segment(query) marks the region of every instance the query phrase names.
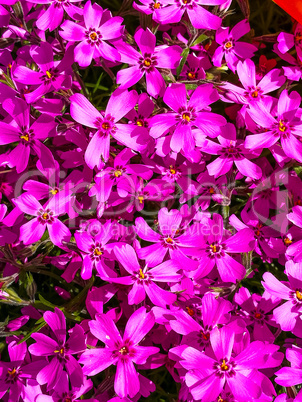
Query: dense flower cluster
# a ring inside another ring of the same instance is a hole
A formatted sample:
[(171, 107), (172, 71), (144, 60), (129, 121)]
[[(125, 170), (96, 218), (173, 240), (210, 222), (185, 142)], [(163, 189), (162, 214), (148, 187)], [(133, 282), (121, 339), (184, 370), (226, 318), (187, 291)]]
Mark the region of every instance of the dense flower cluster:
[(117, 11), (106, 1), (99, 4), (84, 0), (0, 0), (0, 269), (1, 324), (0, 399), (5, 402), (73, 402), (77, 400), (99, 402), (164, 401), (237, 402), (302, 401), (302, 362), (302, 120), (301, 97), (294, 87), (302, 77), (302, 26), (296, 24), (292, 33), (284, 32), (270, 36), (271, 51), (277, 57), (268, 59), (258, 51), (267, 45), (253, 39), (248, 14), (227, 27), (234, 4), (228, 0), (124, 0)]

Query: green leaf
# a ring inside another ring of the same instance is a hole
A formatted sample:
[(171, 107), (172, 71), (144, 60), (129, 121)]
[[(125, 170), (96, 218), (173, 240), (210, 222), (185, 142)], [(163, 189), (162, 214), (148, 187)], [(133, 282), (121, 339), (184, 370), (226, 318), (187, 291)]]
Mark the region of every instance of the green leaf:
[(177, 75), (178, 77), (181, 73), (186, 62), (187, 58), (189, 54), (190, 48), (185, 48), (187, 49), (184, 49), (181, 55), (182, 57), (180, 61), (180, 63), (178, 67), (177, 68)]
[(208, 36), (204, 34), (201, 34), (191, 45), (191, 47), (193, 47), (201, 43), (207, 39), (208, 39)]
[(39, 301), (44, 305), (53, 309), (55, 309), (56, 306), (42, 297), (43, 296), (39, 295)]

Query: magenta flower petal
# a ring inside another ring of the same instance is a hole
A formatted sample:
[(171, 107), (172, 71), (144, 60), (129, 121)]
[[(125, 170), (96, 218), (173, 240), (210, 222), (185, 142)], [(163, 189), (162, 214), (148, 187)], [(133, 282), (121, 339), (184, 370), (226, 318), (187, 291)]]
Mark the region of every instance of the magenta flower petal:
[(155, 321), (154, 315), (152, 311), (147, 314), (145, 307), (141, 307), (132, 314), (127, 323), (125, 329), (124, 336), (124, 340), (127, 339), (131, 340), (135, 345), (138, 344), (151, 329), (154, 325)]
[(134, 250), (130, 245), (126, 244), (126, 245), (119, 247), (115, 247), (114, 250), (116, 256), (118, 260), (127, 271), (131, 274), (135, 273), (133, 272), (138, 272), (140, 268), (136, 254)]
[(142, 54), (153, 54), (155, 49), (156, 39), (155, 35), (151, 32), (149, 28), (146, 29), (146, 31), (140, 28), (136, 32), (134, 36), (134, 38)]
[(88, 166), (92, 169), (96, 166), (98, 166), (100, 161), (100, 156), (104, 156), (103, 157), (106, 162), (109, 158), (110, 138), (109, 136), (102, 136), (100, 132), (101, 131), (97, 131), (94, 135), (90, 141), (86, 150), (85, 155), (85, 160)]
[(185, 85), (181, 84), (171, 84), (167, 89), (166, 91), (163, 99), (166, 104), (173, 110), (178, 113), (180, 107), (188, 108), (187, 107), (187, 93)]
[(38, 218), (35, 218), (20, 227), (20, 240), (25, 244), (33, 244), (39, 240), (40, 240), (43, 235), (45, 231), (45, 227), (43, 224), (39, 223)]
[(138, 304), (145, 300), (146, 296), (145, 288), (142, 284), (137, 281), (136, 280), (133, 284), (132, 289), (129, 291), (128, 296), (128, 301), (129, 305)]
[(83, 371), (85, 375), (93, 376), (99, 373), (107, 368), (113, 364), (117, 364), (118, 358), (112, 358), (112, 353), (111, 349), (102, 348), (104, 349), (98, 348), (100, 349), (91, 349), (84, 352), (81, 356), (79, 360), (80, 364), (84, 364)]
[(69, 242), (71, 235), (70, 231), (60, 220), (55, 218), (53, 223), (49, 224), (47, 222), (47, 226), (50, 238), (53, 243), (58, 246), (62, 246), (62, 242)]
[(271, 273), (268, 272), (264, 273), (263, 278), (265, 282), (262, 282), (263, 287), (271, 294), (282, 299), (289, 300), (290, 298), (290, 289), (285, 285), (277, 279), (276, 279)]
[(17, 207), (23, 212), (30, 215), (37, 216), (38, 212), (38, 210), (43, 209), (41, 204), (39, 202), (33, 195), (26, 193), (19, 196), (20, 197), (14, 199), (14, 202)]
[(63, 371), (63, 366), (60, 362), (56, 357), (54, 357), (49, 364), (44, 367), (38, 374), (36, 380), (37, 378), (37, 381), (40, 385), (47, 384), (47, 389), (49, 390), (53, 388), (58, 382), (59, 381)]
[(20, 138), (19, 129), (3, 122), (0, 122), (0, 128), (1, 132), (0, 141), (0, 145), (4, 145), (9, 144), (13, 142), (18, 141)]
[(45, 32), (48, 28), (51, 32), (52, 31), (59, 26), (62, 21), (64, 13), (64, 11), (63, 7), (57, 7), (56, 8), (55, 3), (52, 3), (37, 21), (36, 24), (39, 29)]
[(214, 15), (202, 7), (197, 5), (198, 6), (191, 9), (187, 8), (187, 12), (190, 20), (194, 28), (201, 29), (212, 29), (217, 30), (221, 25), (222, 21), (219, 17)]
[(29, 349), (30, 353), (36, 356), (49, 356), (54, 354), (54, 351), (57, 347), (57, 342), (56, 342), (51, 338), (41, 333), (34, 333), (33, 335), (32, 333), (32, 338), (37, 342), (29, 346)]
[(132, 361), (126, 361), (124, 362), (119, 360), (117, 364), (117, 368), (115, 378), (114, 387), (115, 391), (119, 397), (124, 398), (128, 395), (132, 398), (138, 393), (140, 388), (140, 384), (138, 374), (135, 369)]
[(243, 279), (246, 273), (246, 270), (244, 266), (238, 262), (233, 258), (227, 254), (222, 258), (216, 258), (216, 263), (219, 274), (222, 280), (222, 281), (236, 283), (236, 281), (239, 281)]
[(263, 148), (267, 148), (271, 147), (278, 141), (279, 137), (275, 135), (273, 131), (269, 131), (262, 134), (255, 134), (247, 136), (245, 140), (245, 147), (252, 150), (257, 149)]
[(160, 234), (153, 231), (150, 227), (142, 217), (140, 217), (135, 220), (135, 229), (138, 236), (144, 240), (152, 242), (158, 242), (160, 239)]
[(122, 340), (121, 336), (115, 324), (111, 318), (104, 314), (99, 314), (101, 315), (96, 315), (96, 321), (90, 321), (89, 324), (90, 330), (93, 335), (111, 348), (115, 348), (115, 345), (120, 343)]
[(72, 21), (66, 20), (65, 20), (63, 24), (59, 27), (64, 31), (60, 31), (60, 36), (64, 39), (68, 41), (81, 41), (85, 39), (85, 28), (78, 24)]
[(114, 117), (114, 121), (117, 122), (123, 117), (132, 109), (133, 109), (137, 102), (138, 95), (136, 91), (131, 91), (116, 89), (110, 97), (106, 109), (106, 114), (109, 114)]
[(232, 351), (234, 344), (235, 339), (235, 335), (234, 331), (227, 327), (223, 327), (220, 329), (216, 328), (211, 334), (211, 339), (210, 337), (212, 347), (215, 355), (218, 361), (225, 358), (229, 360), (231, 356)]
[(60, 309), (56, 308), (55, 308), (54, 312), (48, 311), (45, 312), (43, 316), (46, 322), (54, 333), (58, 341), (64, 344), (66, 340), (66, 321), (65, 317), (63, 313)]
[(180, 57), (182, 50), (179, 46), (171, 46), (166, 49), (164, 49), (156, 53), (157, 61), (159, 67), (164, 68), (171, 68), (169, 69), (176, 68), (178, 66), (181, 56)]
[(209, 376), (199, 381), (190, 388), (190, 391), (193, 396), (195, 400), (201, 400), (205, 402), (210, 402), (217, 399), (222, 389), (225, 382), (225, 378), (221, 378), (214, 373)]
[(82, 67), (87, 67), (90, 65), (94, 55), (95, 47), (90, 45), (87, 41), (82, 41), (76, 46), (74, 51), (75, 57), (75, 61)]
[(86, 27), (97, 28), (100, 26), (101, 18), (102, 20), (103, 11), (102, 7), (101, 7), (97, 4), (91, 4), (91, 1), (89, 1), (85, 4), (84, 8), (84, 12), (83, 14)]
[(126, 89), (132, 86), (138, 82), (143, 76), (144, 72), (140, 70), (137, 66), (132, 66), (132, 67), (124, 69), (118, 71), (117, 76), (117, 84), (120, 84), (120, 88), (122, 89)]
[(147, 91), (149, 94), (155, 98), (159, 97), (157, 96), (162, 96), (165, 88), (165, 83), (164, 79), (161, 74), (157, 69), (152, 70), (154, 71), (149, 71), (146, 75)]
[(229, 385), (234, 396), (238, 401), (242, 402), (246, 401), (246, 398), (250, 398), (257, 399), (259, 398), (262, 392), (260, 387), (256, 383), (239, 372), (236, 372), (236, 376), (227, 378), (227, 382)]
[(98, 128), (97, 121), (101, 116), (99, 112), (87, 99), (84, 95), (80, 94), (75, 94), (70, 97), (71, 104), (70, 109), (70, 113), (73, 118), (78, 122), (84, 125), (93, 128)]
[(176, 301), (177, 297), (176, 295), (168, 291), (161, 288), (153, 282), (151, 281), (150, 283), (146, 284), (144, 284), (144, 288), (146, 293), (154, 305), (165, 307), (172, 304)]

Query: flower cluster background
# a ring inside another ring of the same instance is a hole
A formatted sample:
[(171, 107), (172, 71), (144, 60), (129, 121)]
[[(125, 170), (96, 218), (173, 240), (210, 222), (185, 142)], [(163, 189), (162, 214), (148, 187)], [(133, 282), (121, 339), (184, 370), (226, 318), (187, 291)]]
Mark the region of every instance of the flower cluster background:
[(2, 402), (135, 402), (139, 401), (160, 402), (283, 402), (302, 401), (302, 179), (302, 117), (301, 98), (302, 54), (302, 26), (270, 0), (139, 0), (19, 0), (0, 0), (0, 395)]

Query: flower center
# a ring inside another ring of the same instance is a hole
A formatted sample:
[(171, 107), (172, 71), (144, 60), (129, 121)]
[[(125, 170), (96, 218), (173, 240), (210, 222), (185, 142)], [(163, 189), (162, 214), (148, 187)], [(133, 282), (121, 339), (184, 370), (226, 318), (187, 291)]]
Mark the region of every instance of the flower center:
[(211, 244), (210, 247), (211, 248), (213, 253), (217, 253), (218, 252), (218, 248), (217, 245)]
[(46, 212), (45, 211), (42, 215), (42, 219), (47, 220), (49, 219), (49, 214)]
[(144, 200), (144, 196), (141, 195), (137, 197), (139, 201), (140, 204), (142, 204)]
[(139, 279), (145, 279), (145, 275), (140, 267), (139, 274)]
[(278, 127), (279, 131), (284, 132), (286, 131), (286, 127), (283, 121), (281, 119), (278, 124)]
[(176, 169), (174, 167), (170, 166), (170, 173), (173, 175), (177, 174), (176, 173)]
[(262, 315), (261, 313), (257, 312), (254, 314), (254, 317), (257, 319), (261, 319)]
[(284, 244), (287, 246), (291, 244), (292, 244), (292, 240), (290, 239), (286, 236), (283, 240)]
[(233, 47), (233, 45), (232, 41), (227, 41), (224, 46), (226, 48), (224, 49), (229, 49)]
[(298, 32), (295, 36), (295, 42), (300, 42), (302, 39), (302, 33), (300, 32)]
[(65, 351), (63, 347), (59, 348), (61, 349), (57, 349), (53, 352), (56, 354), (59, 354), (60, 356), (64, 356)]
[(11, 378), (15, 378), (16, 374), (16, 370), (14, 367), (12, 370), (8, 370), (8, 374)]
[(228, 371), (229, 370), (229, 366), (227, 365), (225, 360), (224, 359), (221, 365), (220, 364), (220, 369), (223, 371)]
[(57, 188), (53, 188), (55, 189), (51, 189), (50, 192), (53, 196), (54, 195), (58, 193), (59, 191), (59, 189)]
[(147, 59), (144, 59), (143, 63), (145, 67), (150, 67), (152, 63), (152, 62), (150, 58), (145, 58)]
[(110, 128), (110, 124), (108, 122), (104, 122), (102, 125), (102, 127), (104, 130), (108, 130)]
[(123, 356), (128, 354), (129, 352), (128, 348), (125, 346), (123, 346), (119, 351), (120, 354), (123, 355)]
[(89, 36), (92, 41), (96, 41), (98, 37), (97, 33), (95, 32), (91, 32)]
[(208, 341), (210, 337), (210, 333), (208, 332), (206, 333), (202, 331), (200, 331), (200, 334), (202, 338), (206, 341)]
[(192, 72), (188, 72), (187, 75), (188, 79), (192, 80), (196, 79), (196, 73), (191, 71)]
[(252, 92), (251, 95), (253, 98), (257, 98), (258, 96), (258, 91), (256, 90)]
[(115, 170), (114, 175), (114, 176), (118, 178), (119, 177), (122, 175), (122, 171), (118, 169), (119, 170)]
[(166, 243), (171, 244), (175, 243), (174, 242), (174, 240), (170, 237), (168, 237), (165, 239)]
[(22, 135), (21, 134), (20, 139), (22, 139), (28, 142), (29, 140), (29, 134), (28, 135), (27, 133)]
[(50, 79), (51, 79), (53, 75), (52, 74), (51, 72), (47, 70), (46, 73), (45, 73), (49, 80)]
[(188, 306), (187, 305), (186, 309), (188, 313), (190, 316), (194, 316), (195, 314), (194, 310)]
[(302, 293), (298, 290), (295, 291), (296, 298), (300, 301), (302, 301)]
[(97, 246), (94, 250), (93, 254), (96, 256), (101, 256), (103, 254), (101, 250), (100, 250)]
[(160, 9), (161, 8), (161, 4), (159, 2), (155, 2), (153, 5), (153, 8), (156, 9)]
[(142, 119), (138, 119), (136, 122), (136, 126), (137, 125), (141, 127), (145, 126), (144, 125), (144, 121)]
[(190, 122), (191, 118), (191, 114), (187, 112), (186, 112), (182, 114), (182, 119), (188, 121), (186, 122)]

